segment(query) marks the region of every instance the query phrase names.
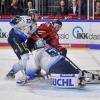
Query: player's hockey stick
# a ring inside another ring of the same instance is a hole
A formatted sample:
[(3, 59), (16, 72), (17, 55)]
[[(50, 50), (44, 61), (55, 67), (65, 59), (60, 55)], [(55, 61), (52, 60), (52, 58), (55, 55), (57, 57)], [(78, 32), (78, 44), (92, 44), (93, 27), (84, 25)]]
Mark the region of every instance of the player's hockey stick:
[[(98, 74), (95, 74), (86, 70), (83, 70), (83, 75), (84, 73), (91, 74), (92, 75), (92, 79), (96, 79), (100, 80), (100, 78)], [(65, 57), (73, 66), (74, 64), (74, 67), (80, 71), (82, 71), (76, 64), (67, 57)]]
[(73, 65), (74, 65), (74, 67), (78, 69), (80, 71), (82, 71), (77, 65), (66, 56), (65, 58)]

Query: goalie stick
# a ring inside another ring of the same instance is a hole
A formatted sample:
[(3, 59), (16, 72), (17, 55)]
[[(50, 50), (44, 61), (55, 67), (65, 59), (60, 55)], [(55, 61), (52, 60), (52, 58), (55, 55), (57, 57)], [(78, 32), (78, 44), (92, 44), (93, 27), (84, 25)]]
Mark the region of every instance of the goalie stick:
[(92, 80), (96, 80), (94, 79), (99, 80), (100, 80), (100, 78), (98, 74), (95, 74), (86, 70), (82, 70), (72, 61), (67, 57), (65, 57), (70, 63), (71, 64), (77, 69), (82, 72), (82, 76), (84, 76), (84, 74), (89, 74), (87, 75), (92, 77), (88, 77), (86, 78), (91, 78)]

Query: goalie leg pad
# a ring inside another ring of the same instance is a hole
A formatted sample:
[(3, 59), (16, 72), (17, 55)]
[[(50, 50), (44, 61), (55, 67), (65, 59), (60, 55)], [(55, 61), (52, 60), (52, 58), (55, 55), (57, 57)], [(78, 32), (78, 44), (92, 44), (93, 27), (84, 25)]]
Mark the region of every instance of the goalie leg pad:
[(55, 64), (50, 67), (49, 72), (50, 73), (63, 74), (78, 74), (79, 73), (78, 69), (77, 69), (66, 60), (63, 58), (60, 60)]

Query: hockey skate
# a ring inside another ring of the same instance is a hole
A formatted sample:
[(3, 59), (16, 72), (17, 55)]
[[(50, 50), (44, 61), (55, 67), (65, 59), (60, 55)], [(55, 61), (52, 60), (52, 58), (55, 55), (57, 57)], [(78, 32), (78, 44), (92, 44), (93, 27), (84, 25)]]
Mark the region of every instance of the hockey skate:
[(31, 78), (30, 78), (27, 76), (23, 76), (19, 78), (16, 82), (18, 85), (22, 86), (26, 85), (26, 84), (31, 82), (36, 78), (40, 79), (41, 78), (45, 80), (44, 76), (42, 75), (40, 74), (42, 73), (37, 73)]
[(94, 83), (92, 84), (96, 83), (100, 83), (100, 77), (99, 73), (95, 73), (87, 71), (84, 71), (86, 75), (85, 74), (87, 82), (88, 83)]
[(87, 72), (83, 71), (80, 71), (79, 73), (79, 77), (78, 80), (79, 78), (79, 83), (78, 84), (79, 88), (84, 88), (86, 85), (86, 80), (85, 73)]
[(23, 76), (19, 78), (19, 80), (18, 78), (16, 82), (18, 86), (19, 85), (22, 86), (26, 84), (27, 83), (28, 83), (29, 78), (27, 76)]
[(14, 79), (15, 77), (14, 71), (12, 70), (5, 76), (9, 79)]

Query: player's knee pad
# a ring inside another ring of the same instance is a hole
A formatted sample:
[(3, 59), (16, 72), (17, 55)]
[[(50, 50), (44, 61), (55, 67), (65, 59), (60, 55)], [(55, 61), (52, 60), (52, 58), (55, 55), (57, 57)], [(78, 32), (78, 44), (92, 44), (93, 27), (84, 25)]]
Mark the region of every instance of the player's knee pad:
[(36, 73), (38, 69), (27, 67), (26, 66), (25, 72), (27, 76), (31, 79), (35, 78)]
[(26, 74), (29, 78), (34, 78), (36, 74), (36, 73), (39, 69), (38, 65), (37, 65), (33, 59), (32, 60), (30, 56), (30, 60), (28, 60), (26, 65), (24, 69)]
[(19, 61), (18, 63), (14, 64), (12, 68), (15, 74), (20, 70), (23, 69), (21, 65), (20, 67)]
[(25, 67), (29, 58), (29, 54), (27, 53), (21, 56), (21, 60), (19, 62), (20, 65), (24, 67), (24, 65)]
[(24, 53), (21, 57), (22, 60), (28, 60), (29, 58), (29, 54), (27, 52), (25, 55)]

